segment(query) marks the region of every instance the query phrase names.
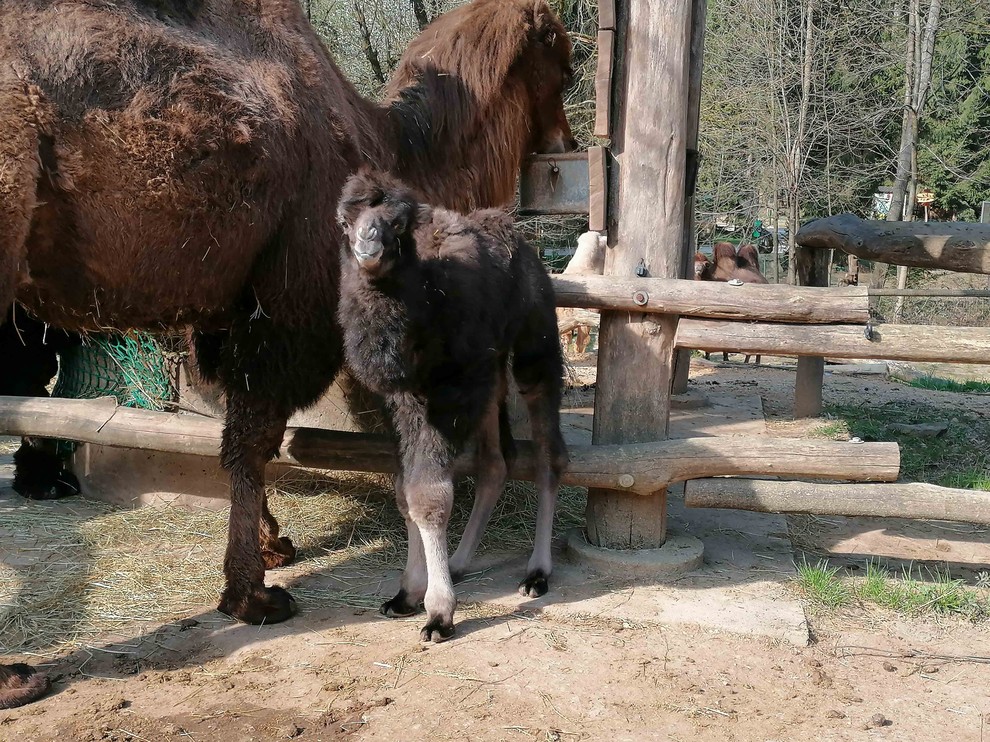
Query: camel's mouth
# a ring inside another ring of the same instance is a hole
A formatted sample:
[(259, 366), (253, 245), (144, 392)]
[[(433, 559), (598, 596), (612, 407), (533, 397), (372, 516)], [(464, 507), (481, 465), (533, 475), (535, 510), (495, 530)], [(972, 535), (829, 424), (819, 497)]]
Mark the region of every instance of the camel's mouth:
[(352, 251), (361, 268), (368, 268), (376, 266), (381, 260), (383, 253), (383, 248), (381, 243), (365, 242), (359, 242), (354, 247)]

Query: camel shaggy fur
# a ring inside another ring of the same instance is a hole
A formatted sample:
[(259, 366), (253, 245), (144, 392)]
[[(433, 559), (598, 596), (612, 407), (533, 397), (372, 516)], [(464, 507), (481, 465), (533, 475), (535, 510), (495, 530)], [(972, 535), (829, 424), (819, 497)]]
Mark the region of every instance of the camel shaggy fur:
[[(512, 444), (505, 404), (509, 357), (520, 394), (527, 403), (536, 451), (539, 503), (534, 550), (519, 591), (534, 598), (547, 592), (551, 566), (550, 545), (559, 478), (567, 460), (559, 423), (563, 362), (557, 331), (553, 288), (537, 253), (513, 228), (510, 218), (500, 211), (484, 210), (465, 215), (425, 205), (408, 187), (386, 174), (363, 171), (347, 182), (338, 212), (350, 243), (343, 246), (339, 319), (344, 329), (346, 361), (359, 380), (386, 400), (399, 440), (401, 471), (396, 480), (396, 496), (409, 533), (408, 561), (399, 593), (381, 608), (386, 615), (411, 615), (424, 600), (428, 618), (420, 636), (425, 640), (441, 641), (452, 636), (455, 599), (452, 577), (464, 574), (504, 485), (506, 474), (505, 450)], [(466, 532), (448, 567), (446, 527), (453, 501), (452, 462), (469, 441), (474, 441), (478, 480), (475, 503)]]

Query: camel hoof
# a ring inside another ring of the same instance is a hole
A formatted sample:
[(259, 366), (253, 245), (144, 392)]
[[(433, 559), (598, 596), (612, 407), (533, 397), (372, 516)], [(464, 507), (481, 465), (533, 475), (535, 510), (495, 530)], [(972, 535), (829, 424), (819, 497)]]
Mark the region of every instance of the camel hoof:
[(247, 595), (238, 596), (231, 593), (231, 588), (225, 589), (218, 607), (219, 611), (244, 623), (255, 625), (279, 623), (293, 616), (298, 611), (296, 602), (284, 588), (278, 586), (262, 587), (251, 590)]
[(50, 452), (28, 444), (23, 444), (14, 455), (15, 469), (13, 489), (25, 498), (37, 500), (53, 500), (80, 494), (80, 484), (75, 475), (66, 469), (58, 456)]
[(280, 537), (274, 542), (269, 542), (262, 545), (262, 557), (266, 571), (289, 565), (294, 561), (298, 552), (288, 537)]
[(420, 632), (420, 640), (423, 642), (429, 642), (440, 643), (449, 639), (454, 636), (454, 625), (452, 621), (441, 616), (438, 616), (430, 619)]
[(541, 570), (534, 570), (525, 577), (523, 581), (519, 584), (518, 590), (521, 595), (533, 598), (537, 598), (546, 594), (549, 588), (548, 581), (548, 576)]
[(46, 694), (50, 688), (50, 681), (46, 675), (23, 663), (0, 665), (0, 709), (8, 709), (18, 707), (31, 702)]
[(390, 617), (398, 618), (407, 617), (415, 614), (419, 611), (419, 607), (409, 602), (407, 594), (405, 590), (401, 589), (391, 600), (384, 602), (380, 608), (380, 614)]

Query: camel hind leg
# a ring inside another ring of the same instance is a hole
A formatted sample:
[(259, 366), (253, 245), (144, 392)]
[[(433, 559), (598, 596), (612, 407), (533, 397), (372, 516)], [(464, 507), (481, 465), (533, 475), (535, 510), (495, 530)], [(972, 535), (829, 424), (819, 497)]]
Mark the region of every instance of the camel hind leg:
[[(512, 442), (507, 413), (504, 402), (507, 384), (503, 370), (497, 383), (495, 391), (488, 404), (477, 433), (475, 444), (476, 480), (475, 497), (471, 513), (463, 535), (454, 554), (450, 560), (450, 569), (454, 582), (460, 581), (466, 573), (497, 502), (503, 491), (507, 474), (506, 454), (511, 456)], [(505, 364), (504, 360), (499, 363), (504, 370)]]
[(516, 344), (513, 363), (513, 371), (519, 390), (527, 405), (536, 457), (536, 483), (538, 494), (538, 506), (534, 547), (527, 569), (527, 574), (519, 586), (519, 592), (530, 597), (540, 597), (548, 591), (548, 579), (552, 570), (552, 553), (553, 520), (556, 508), (560, 477), (567, 463), (567, 451), (560, 428), (560, 408), (562, 392), (563, 363), (558, 343), (550, 342), (550, 317), (542, 323), (543, 331), (524, 332)]

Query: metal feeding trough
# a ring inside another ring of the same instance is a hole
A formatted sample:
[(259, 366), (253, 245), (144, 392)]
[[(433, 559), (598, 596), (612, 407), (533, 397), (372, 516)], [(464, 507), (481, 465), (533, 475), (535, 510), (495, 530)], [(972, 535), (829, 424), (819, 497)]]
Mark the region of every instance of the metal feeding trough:
[(541, 154), (532, 156), (525, 161), (521, 174), (519, 190), (520, 202), (519, 213), (524, 215), (543, 214), (563, 215), (568, 214), (587, 214), (589, 210), (589, 168), (587, 151), (559, 154)]

